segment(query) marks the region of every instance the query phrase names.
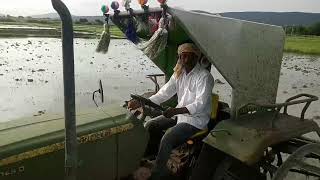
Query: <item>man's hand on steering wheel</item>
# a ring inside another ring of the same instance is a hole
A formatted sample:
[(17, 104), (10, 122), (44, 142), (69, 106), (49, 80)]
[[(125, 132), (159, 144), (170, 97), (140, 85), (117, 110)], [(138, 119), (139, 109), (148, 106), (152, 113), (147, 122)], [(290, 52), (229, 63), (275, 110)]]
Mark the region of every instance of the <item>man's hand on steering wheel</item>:
[(142, 106), (140, 102), (138, 100), (134, 99), (133, 99), (129, 101), (128, 104), (128, 108), (131, 112), (131, 110), (135, 110), (141, 107)]
[(131, 98), (134, 99), (130, 101), (132, 101), (130, 104), (131, 104), (129, 108), (129, 104), (128, 102), (128, 106), (129, 110), (130, 108), (133, 109), (133, 110), (145, 105), (149, 106), (158, 110), (162, 111), (166, 110), (163, 107), (157, 104), (156, 104), (149, 99), (145, 98), (145, 97), (133, 94), (131, 94)]
[(165, 118), (170, 118), (177, 114), (177, 109), (175, 108), (170, 108), (168, 109), (163, 112), (163, 116), (167, 117)]
[(185, 107), (181, 107), (183, 108), (170, 108), (164, 111), (163, 114), (166, 118), (170, 118), (174, 116), (175, 115), (180, 114), (184, 114), (188, 113), (189, 115), (189, 112), (187, 108)]
[(128, 108), (131, 112), (131, 110), (135, 110), (141, 107), (142, 106), (147, 105), (158, 110), (159, 111), (161, 111), (164, 116), (168, 118), (170, 118), (178, 114), (190, 114), (187, 108), (186, 107), (176, 108), (172, 108), (166, 109), (161, 106), (154, 103), (148, 99), (144, 97), (137, 95), (130, 94), (133, 99), (128, 102)]

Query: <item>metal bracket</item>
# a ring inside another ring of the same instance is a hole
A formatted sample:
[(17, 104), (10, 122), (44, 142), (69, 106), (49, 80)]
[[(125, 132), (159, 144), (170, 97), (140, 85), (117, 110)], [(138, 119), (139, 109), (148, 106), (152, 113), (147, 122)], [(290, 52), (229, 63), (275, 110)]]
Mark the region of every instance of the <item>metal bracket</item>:
[(145, 76), (152, 81), (155, 85), (155, 93), (157, 93), (159, 91), (160, 87), (157, 80), (157, 77), (161, 77), (165, 75), (163, 74), (153, 74)]

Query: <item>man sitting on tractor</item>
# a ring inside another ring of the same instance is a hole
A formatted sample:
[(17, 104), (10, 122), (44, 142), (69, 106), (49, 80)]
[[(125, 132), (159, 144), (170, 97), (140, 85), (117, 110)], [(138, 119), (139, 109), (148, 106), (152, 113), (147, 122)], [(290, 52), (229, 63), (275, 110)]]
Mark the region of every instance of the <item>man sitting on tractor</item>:
[[(178, 54), (179, 58), (176, 66), (174, 69), (174, 73), (168, 82), (154, 95), (148, 98), (153, 102), (159, 105), (169, 99), (176, 94), (178, 98), (178, 105), (174, 108), (170, 108), (162, 113), (164, 114), (148, 121), (145, 126), (150, 135), (150, 138), (147, 149), (156, 149), (160, 141), (159, 149), (152, 174), (152, 179), (161, 179), (168, 175), (168, 170), (166, 165), (172, 150), (187, 141), (194, 134), (206, 128), (210, 118), (212, 102), (211, 100), (212, 90), (214, 83), (213, 78), (209, 71), (201, 67), (199, 61), (201, 53), (199, 49), (192, 43), (186, 43), (178, 46)], [(142, 106), (138, 100), (131, 100), (128, 105), (129, 110), (133, 110)], [(163, 136), (162, 132), (169, 128)]]

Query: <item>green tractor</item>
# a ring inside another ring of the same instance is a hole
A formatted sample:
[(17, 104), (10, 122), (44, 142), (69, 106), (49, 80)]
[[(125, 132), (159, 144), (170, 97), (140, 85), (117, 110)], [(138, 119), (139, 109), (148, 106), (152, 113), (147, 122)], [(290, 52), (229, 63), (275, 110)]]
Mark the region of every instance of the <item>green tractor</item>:
[[(276, 101), (285, 36), (281, 27), (221, 17), (203, 12), (194, 12), (163, 6), (162, 9), (146, 9), (142, 11), (117, 12), (110, 18), (124, 33), (133, 19), (143, 19), (153, 16), (161, 17), (164, 13), (170, 15), (171, 23), (165, 48), (156, 58), (150, 58), (163, 72), (166, 80), (172, 75), (177, 59), (176, 54), (178, 45), (185, 42), (194, 42), (211, 63), (216, 67), (232, 88), (232, 100), (231, 105), (219, 101), (218, 95), (212, 95), (213, 113), (208, 128), (190, 138), (185, 144), (173, 150), (167, 165), (175, 179), (202, 179), (223, 180), (272, 179), (277, 180), (284, 179), (289, 172), (320, 178), (320, 168), (303, 160), (307, 159), (320, 159), (320, 146), (317, 141), (305, 138), (301, 136), (312, 131), (320, 135), (320, 128), (314, 121), (303, 118), (310, 103), (319, 99), (315, 95), (299, 94), (278, 105)], [(144, 105), (140, 110), (133, 112), (127, 110), (125, 102), (123, 107), (116, 105), (109, 105), (75, 114), (74, 100), (73, 32), (71, 16), (66, 6), (59, 0), (52, 0), (53, 5), (62, 19), (65, 99), (65, 115), (52, 115), (20, 119), (0, 124), (0, 180), (43, 179), (97, 180), (104, 179), (145, 179), (152, 165), (147, 157), (144, 157), (149, 136), (144, 127), (144, 122), (161, 113), (164, 109), (175, 105), (175, 98), (160, 106), (151, 102), (148, 97), (155, 92), (147, 92), (142, 95), (130, 95), (134, 99), (138, 99)], [(299, 118), (286, 113), (288, 106), (305, 103)], [(156, 78), (163, 75), (149, 75), (156, 85), (156, 92), (160, 88)], [(138, 33), (139, 38), (150, 40), (151, 34)], [(103, 99), (103, 89), (100, 81), (98, 91)], [(285, 153), (290, 157), (282, 157)]]

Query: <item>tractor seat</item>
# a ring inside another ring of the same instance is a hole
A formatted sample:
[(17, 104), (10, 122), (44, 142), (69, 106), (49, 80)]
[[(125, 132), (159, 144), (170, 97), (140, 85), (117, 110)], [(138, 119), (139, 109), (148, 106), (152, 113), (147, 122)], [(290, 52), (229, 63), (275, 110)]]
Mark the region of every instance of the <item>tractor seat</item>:
[[(217, 118), (218, 111), (219, 97), (218, 95), (213, 93), (212, 96), (212, 110), (210, 118), (208, 125), (214, 123), (215, 124), (217, 123), (215, 122)], [(190, 140), (194, 140), (198, 139), (202, 140), (209, 132), (209, 128), (206, 128), (202, 130), (190, 137), (188, 141)], [(212, 120), (212, 123), (211, 122)]]
[(191, 140), (196, 139), (200, 137), (206, 136), (207, 135), (209, 131), (207, 127), (206, 129), (204, 129), (198, 132), (189, 138)]

